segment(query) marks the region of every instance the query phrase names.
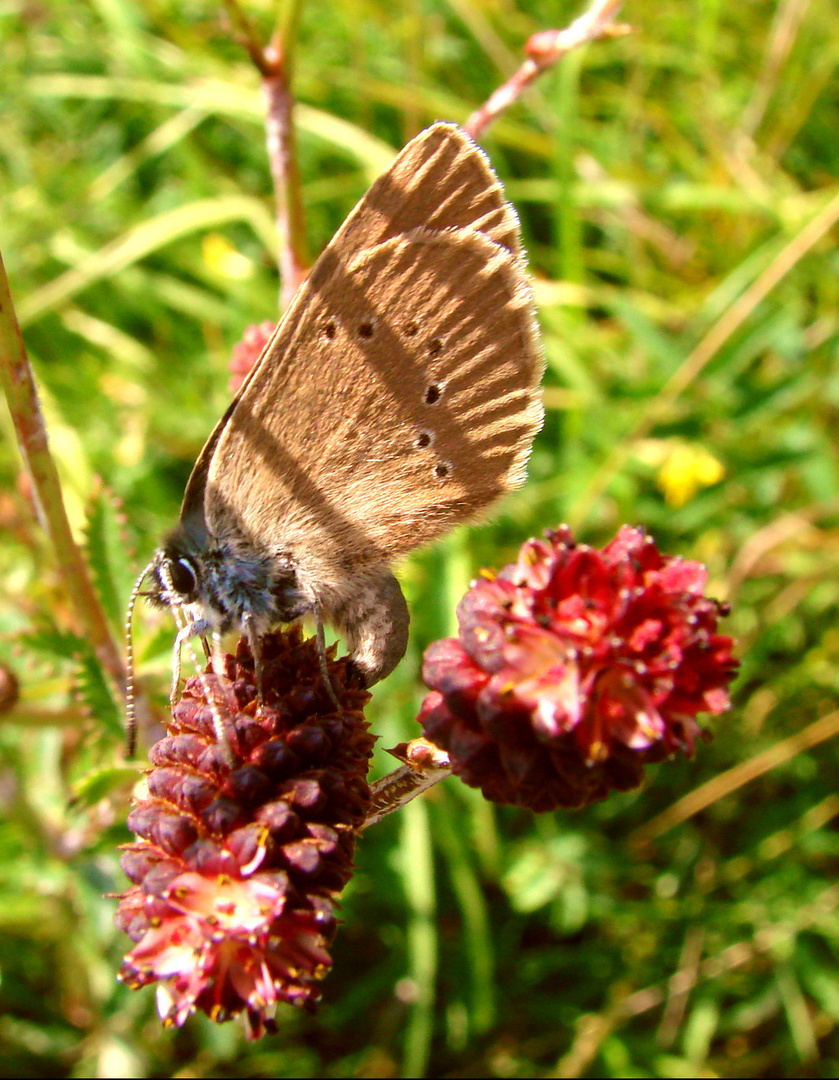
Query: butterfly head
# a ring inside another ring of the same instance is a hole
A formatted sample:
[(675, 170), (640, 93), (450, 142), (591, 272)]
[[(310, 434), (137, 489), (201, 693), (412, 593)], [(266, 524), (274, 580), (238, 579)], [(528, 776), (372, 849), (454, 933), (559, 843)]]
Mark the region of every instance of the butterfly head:
[(188, 620), (202, 632), (211, 631), (220, 635), (232, 630), (243, 632), (247, 626), (260, 636), (281, 623), (292, 621), (312, 606), (302, 595), (294, 567), (288, 559), (263, 552), (239, 535), (227, 540), (211, 538), (204, 529), (193, 529), (183, 521), (158, 550), (151, 565), (152, 584), (146, 595), (149, 602), (156, 607), (181, 607)]
[(199, 553), (189, 548), (178, 534), (174, 534), (158, 549), (150, 566), (152, 582), (145, 595), (150, 605), (160, 608), (176, 606), (190, 608), (194, 605), (201, 605), (206, 596), (202, 563)]

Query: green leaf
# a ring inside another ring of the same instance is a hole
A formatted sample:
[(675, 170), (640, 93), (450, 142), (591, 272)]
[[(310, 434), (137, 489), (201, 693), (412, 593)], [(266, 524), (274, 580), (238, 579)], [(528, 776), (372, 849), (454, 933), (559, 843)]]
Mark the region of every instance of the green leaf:
[(86, 775), (74, 784), (74, 796), (73, 801), (75, 805), (85, 807), (95, 806), (99, 801), (110, 796), (115, 792), (137, 782), (140, 777), (140, 772), (136, 767), (125, 766), (123, 767), (111, 767), (94, 770)]
[(109, 491), (99, 491), (89, 503), (85, 531), (85, 537), (88, 560), (99, 597), (108, 616), (114, 625), (121, 628), (124, 624), (126, 608), (132, 584), (132, 565), (129, 561), (128, 550), (123, 528), (124, 519), (114, 496)]
[(19, 639), (21, 646), (29, 651), (41, 654), (52, 660), (75, 660), (86, 647), (86, 643), (83, 638), (69, 631), (62, 631), (55, 627), (45, 627), (22, 634)]
[(121, 737), (123, 731), (122, 710), (114, 698), (102, 667), (91, 648), (85, 647), (77, 658), (76, 680), (78, 693), (83, 705), (92, 718), (110, 732)]

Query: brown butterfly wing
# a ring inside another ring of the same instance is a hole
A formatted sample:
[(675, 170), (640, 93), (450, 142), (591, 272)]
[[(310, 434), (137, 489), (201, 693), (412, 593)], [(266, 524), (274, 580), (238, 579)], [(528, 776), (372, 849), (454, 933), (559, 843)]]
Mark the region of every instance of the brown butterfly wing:
[(416, 136), (397, 156), (389, 169), (376, 180), (333, 238), (332, 245), (340, 248), (346, 258), (357, 251), (419, 228), (434, 230), (467, 228), (482, 232), (496, 243), (516, 254), (521, 254), (518, 220), (514, 209), (508, 202), (485, 154), (463, 130), (452, 124), (436, 123)]
[(304, 579), (327, 584), (365, 565), (386, 563), (478, 514), (521, 480), (532, 439), (543, 417), (537, 389), (543, 365), (529, 287), (520, 258), (476, 230), (454, 229), (401, 235), (347, 257), (335, 240), (318, 261), (260, 361), (258, 375), (248, 380), (211, 454), (205, 498), (206, 521), (215, 535), (242, 533), (257, 546), (292, 556)]
[[(377, 179), (345, 221), (321, 258), (330, 258), (330, 251), (338, 250), (345, 261), (362, 249), (419, 228), (432, 229), (469, 228), (484, 232), (489, 238), (515, 254), (520, 254), (519, 227), (515, 211), (507, 201), (485, 154), (463, 130), (452, 124), (438, 123), (421, 132), (401, 150), (388, 170)], [(278, 337), (265, 348), (262, 357), (209, 437), (190, 476), (181, 509), (181, 520), (197, 521), (203, 516), (207, 475), (217, 442), (248, 383), (258, 375), (263, 361), (276, 365)], [(302, 305), (295, 302), (286, 313), (284, 322), (298, 318)], [(286, 333), (281, 325), (276, 335)]]

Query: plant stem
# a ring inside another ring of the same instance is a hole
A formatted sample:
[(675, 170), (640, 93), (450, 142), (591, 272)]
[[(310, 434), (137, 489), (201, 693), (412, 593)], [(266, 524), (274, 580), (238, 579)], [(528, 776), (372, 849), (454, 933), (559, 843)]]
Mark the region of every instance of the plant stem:
[(264, 76), (263, 87), (267, 105), (266, 122), (266, 142), (275, 191), (277, 224), (280, 241), (279, 269), (280, 273), (280, 309), (285, 310), (308, 272), (308, 260), (305, 241), (305, 221), (293, 115), (294, 101), (290, 88), (290, 76), (278, 38), (264, 53), (271, 63), (271, 72)]
[(404, 763), (371, 786), (371, 808), (361, 828), (365, 829), (397, 810), (453, 773), (446, 752), (422, 737), (418, 737), (409, 743), (402, 743), (388, 752)]
[(98, 600), (82, 552), (73, 538), (66, 512), (57, 470), (51, 454), (33, 375), (14, 308), (2, 258), (0, 254), (0, 379), (9, 407), (24, 465), (29, 476), (38, 520), (52, 544), (61, 578), (70, 600), (78, 631), (88, 638), (100, 663), (124, 693), (126, 685), (126, 674), (120, 650), (113, 637), (104, 612)]
[(224, 1), (242, 44), (262, 77), (266, 104), (266, 144), (275, 193), (276, 216), (279, 239), (280, 311), (285, 310), (308, 273), (309, 263), (306, 247), (305, 221), (293, 118), (294, 100), (291, 87), (296, 32), (303, 0), (290, 0), (268, 45), (263, 46), (253, 25), (235, 0)]
[(464, 128), (475, 140), (504, 111), (518, 98), (525, 88), (546, 70), (554, 65), (571, 50), (599, 38), (621, 36), (629, 32), (630, 27), (612, 22), (623, 0), (593, 0), (588, 9), (563, 30), (545, 30), (532, 35), (525, 46), (527, 59), (515, 73), (484, 102), (465, 122)]

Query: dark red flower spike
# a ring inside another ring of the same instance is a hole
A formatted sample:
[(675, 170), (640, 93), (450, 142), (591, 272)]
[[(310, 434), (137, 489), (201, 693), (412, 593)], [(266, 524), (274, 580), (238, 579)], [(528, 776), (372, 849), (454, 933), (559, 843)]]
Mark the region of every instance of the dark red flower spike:
[[(373, 743), (362, 710), (369, 697), (347, 661), (329, 662), (329, 677), (343, 708), (338, 712), (324, 684), (315, 643), (292, 631), (265, 636), (262, 643), (264, 706), (258, 709), (253, 661), (243, 640), (235, 657), (227, 657), (226, 681), (211, 673), (188, 680), (166, 736), (152, 748), (147, 797), (134, 807), (128, 821), (139, 840), (125, 846), (121, 864), (134, 885), (121, 897), (115, 921), (137, 943), (125, 959), (120, 976), (132, 988), (155, 983), (163, 1022), (178, 1026), (197, 1008), (219, 1022), (245, 1012), (249, 1036), (256, 1039), (271, 1027), (278, 1002), (313, 1006), (320, 996), (319, 983), (331, 964), (328, 948), (335, 932), (337, 895), (351, 876), (356, 833), (368, 813), (370, 796), (366, 775)], [(222, 716), (230, 747), (217, 744), (208, 693)]]

